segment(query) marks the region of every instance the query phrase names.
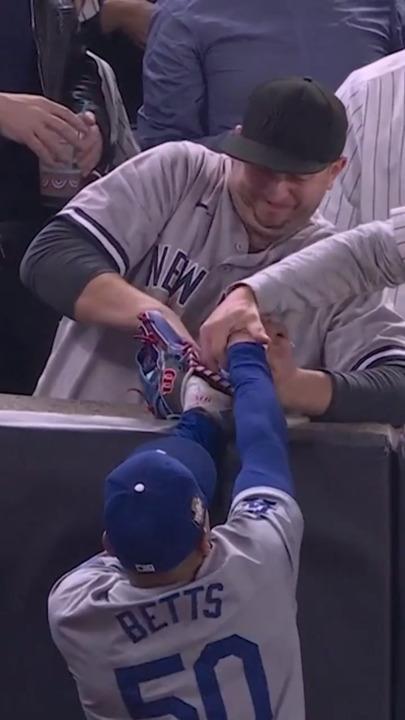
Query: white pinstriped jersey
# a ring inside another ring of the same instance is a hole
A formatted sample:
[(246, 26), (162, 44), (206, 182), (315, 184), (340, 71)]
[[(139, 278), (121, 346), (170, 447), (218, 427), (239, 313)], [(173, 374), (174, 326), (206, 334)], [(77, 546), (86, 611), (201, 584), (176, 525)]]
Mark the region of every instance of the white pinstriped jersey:
[[(349, 76), (336, 93), (347, 107), (349, 128), (345, 151), (348, 163), (325, 200), (321, 208), (323, 213), (338, 229), (345, 230), (370, 221), (387, 219), (391, 209), (405, 207), (405, 49), (355, 71)], [(401, 287), (387, 293), (385, 297), (387, 302), (391, 300), (402, 316), (405, 309), (405, 288)]]
[(349, 130), (344, 153), (348, 160), (347, 166), (337, 179), (321, 207), (323, 215), (341, 231), (375, 220), (383, 220), (389, 217), (389, 210), (405, 206), (405, 49), (353, 72), (342, 85), (336, 93), (345, 105), (348, 114)]
[[(230, 158), (214, 153), (200, 145), (186, 142), (165, 144), (135, 157), (104, 178), (85, 189), (66, 206), (60, 215), (70, 225), (75, 236), (104, 248), (118, 272), (136, 286), (173, 308), (195, 336), (201, 324), (215, 307), (229, 286), (250, 276), (308, 246), (333, 235), (335, 229), (317, 213), (298, 233), (255, 253), (249, 252), (249, 236), (233, 205), (228, 188), (228, 179), (232, 164)], [(312, 285), (302, 286), (298, 275), (297, 284), (308, 300), (301, 313), (287, 307), (279, 318), (284, 323), (295, 346), (296, 360), (301, 367), (346, 371), (367, 367), (386, 358), (397, 361), (405, 360), (405, 322), (388, 306), (383, 304), (379, 293), (330, 307), (311, 303)], [(38, 385), (37, 394), (52, 397), (118, 402), (139, 402), (134, 357), (134, 341), (129, 334), (97, 327), (86, 327), (65, 318), (61, 323), (50, 358)], [(323, 276), (319, 275), (316, 283), (323, 283)]]
[(290, 496), (270, 488), (251, 488), (236, 498), (227, 523), (212, 530), (212, 550), (192, 582), (186, 585), (145, 589), (134, 587), (115, 558), (99, 555), (63, 577), (50, 592), (49, 616), (52, 635), (76, 681), (81, 702), (88, 720), (128, 720), (132, 718), (185, 718), (189, 720), (270, 720), (304, 720), (305, 714), (300, 649), (296, 620), (296, 587), (303, 522), (299, 508)]

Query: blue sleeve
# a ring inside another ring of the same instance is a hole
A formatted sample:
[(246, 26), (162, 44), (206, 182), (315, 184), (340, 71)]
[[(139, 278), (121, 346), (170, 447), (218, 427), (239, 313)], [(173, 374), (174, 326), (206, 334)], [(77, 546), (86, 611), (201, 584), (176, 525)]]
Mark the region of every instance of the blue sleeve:
[(169, 4), (159, 7), (153, 17), (143, 64), (143, 87), (144, 103), (138, 114), (137, 136), (143, 149), (169, 141), (198, 139), (207, 134), (202, 117), (205, 100), (205, 89), (201, 64), (196, 41), (191, 31), (179, 16), (172, 11)]
[(255, 343), (237, 343), (228, 350), (228, 362), (230, 377), (234, 390), (234, 411), (236, 430), (236, 440), (242, 466), (234, 485), (233, 498), (251, 488), (262, 486), (280, 490), (294, 497), (294, 485), (289, 465), (287, 443), (287, 428), (285, 418), (277, 397), (263, 347)]

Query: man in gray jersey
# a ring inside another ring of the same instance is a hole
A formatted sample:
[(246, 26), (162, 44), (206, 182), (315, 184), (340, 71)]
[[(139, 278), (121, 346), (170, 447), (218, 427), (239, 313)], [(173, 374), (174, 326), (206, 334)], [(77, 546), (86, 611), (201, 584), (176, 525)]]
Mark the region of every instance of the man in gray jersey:
[[(334, 234), (334, 229), (315, 209), (345, 163), (342, 152), (345, 143), (347, 123), (343, 106), (336, 97), (309, 79), (278, 80), (259, 87), (251, 97), (241, 131), (227, 137), (223, 156), (191, 143), (170, 143), (136, 157), (82, 193), (40, 233), (29, 250), (21, 269), (26, 285), (67, 317), (62, 323), (49, 361), (37, 389), (37, 394), (55, 397), (135, 403), (139, 396), (134, 367), (133, 331), (137, 328), (137, 314), (157, 307), (173, 324), (196, 337), (199, 328), (233, 283), (240, 282), (270, 266), (281, 272), (288, 256)], [(405, 403), (405, 323), (378, 295), (331, 307), (307, 305), (301, 313), (283, 305), (283, 292), (279, 296), (280, 310), (272, 319), (284, 323), (295, 349), (296, 372), (285, 408), (325, 420), (403, 423)], [(375, 387), (386, 401), (374, 402)], [(294, 283), (301, 287), (299, 274)], [(392, 394), (399, 400), (392, 405)]]
[(210, 531), (208, 509), (216, 484), (215, 462), (222, 449), (219, 420), (221, 411), (229, 407), (230, 401), (193, 374), (185, 383), (184, 413), (178, 427), (167, 436), (142, 446), (108, 476), (105, 487), (105, 552), (64, 576), (52, 589), (49, 601), (49, 616), (52, 635), (75, 679), (87, 720), (116, 720), (172, 717), (193, 720), (304, 720), (305, 712), (299, 639), (296, 623), (296, 587), (303, 520), (294, 498), (294, 488), (288, 463), (286, 426), (268, 369), (264, 348), (240, 333), (229, 342), (228, 366), (234, 391), (234, 416), (242, 467), (234, 486), (230, 513), (225, 524)]

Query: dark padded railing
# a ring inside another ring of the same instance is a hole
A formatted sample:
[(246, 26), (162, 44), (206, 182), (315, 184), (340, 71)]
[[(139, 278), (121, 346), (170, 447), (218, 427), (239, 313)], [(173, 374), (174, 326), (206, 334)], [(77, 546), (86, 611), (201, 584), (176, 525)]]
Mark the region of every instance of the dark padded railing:
[[(392, 594), (399, 584), (398, 568), (405, 565), (397, 550), (398, 531), (397, 514), (400, 463), (393, 449), (389, 429), (382, 427), (319, 426), (306, 424), (290, 430), (292, 463), (306, 524), (298, 598), (307, 703), (307, 717), (311, 720), (393, 720), (392, 707), (402, 707), (397, 683), (399, 650), (398, 629), (400, 615)], [(56, 578), (100, 549), (102, 489), (104, 475), (138, 444), (166, 427), (143, 416), (133, 417), (133, 409), (0, 397), (0, 571), (0, 610), (1, 666), (0, 717), (9, 720), (83, 720), (73, 684), (48, 635), (45, 598)], [(222, 483), (214, 512), (216, 520), (224, 518), (238, 462), (232, 447), (224, 455)]]

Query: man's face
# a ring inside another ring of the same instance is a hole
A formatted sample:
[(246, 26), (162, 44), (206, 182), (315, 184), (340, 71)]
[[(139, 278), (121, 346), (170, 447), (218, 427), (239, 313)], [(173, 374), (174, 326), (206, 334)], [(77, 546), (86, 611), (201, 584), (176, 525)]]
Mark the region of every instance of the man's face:
[(236, 209), (250, 234), (262, 236), (270, 242), (282, 239), (306, 225), (312, 215), (319, 205), (326, 191), (330, 189), (336, 176), (344, 166), (345, 160), (341, 158), (319, 173), (302, 175), (278, 173), (261, 166), (234, 160), (229, 181), (230, 192)]

